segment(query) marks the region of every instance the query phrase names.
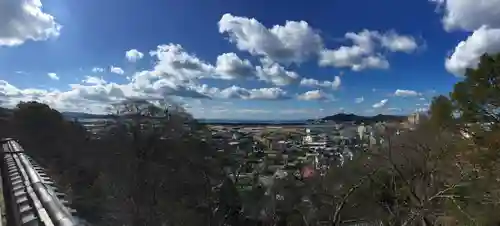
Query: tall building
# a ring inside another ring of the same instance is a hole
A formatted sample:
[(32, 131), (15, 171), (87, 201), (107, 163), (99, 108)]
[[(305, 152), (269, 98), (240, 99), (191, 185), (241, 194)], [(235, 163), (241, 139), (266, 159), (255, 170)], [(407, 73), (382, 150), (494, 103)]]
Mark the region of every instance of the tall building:
[(363, 140), (365, 137), (365, 135), (367, 131), (367, 129), (365, 125), (360, 125), (359, 127), (358, 125), (357, 131), (359, 139)]
[(304, 137), (303, 138), (303, 143), (305, 144), (313, 142), (313, 135), (311, 134), (311, 130), (308, 128), (306, 128), (306, 133)]
[(426, 114), (423, 112), (416, 112), (408, 116), (408, 123), (411, 125), (415, 125), (419, 124), (422, 120), (426, 118)]

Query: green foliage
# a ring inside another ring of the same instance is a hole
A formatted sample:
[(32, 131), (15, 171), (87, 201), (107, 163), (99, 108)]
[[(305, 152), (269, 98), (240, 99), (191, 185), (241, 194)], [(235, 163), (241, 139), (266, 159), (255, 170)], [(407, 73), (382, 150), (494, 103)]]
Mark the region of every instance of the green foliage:
[(461, 114), (461, 119), (463, 122), (472, 123), (479, 122), (481, 123), (488, 122), (500, 123), (500, 113), (499, 109), (500, 105), (500, 54), (491, 56), (486, 54), (481, 57), (481, 59), (477, 69), (467, 69), (464, 80), (456, 84), (452, 93), (451, 92), (451, 97)]
[(453, 114), (454, 110), (453, 105), (450, 99), (445, 96), (441, 95), (438, 96), (433, 98), (432, 102), (430, 106), (430, 115), (431, 113), (430, 122), (431, 124), (436, 126), (440, 128), (447, 128), (453, 125), (454, 121)]
[(467, 185), (459, 189), (456, 202), (448, 203), (452, 206), (460, 205), (464, 208), (449, 208), (461, 213), (461, 221), (476, 225), (491, 225), (498, 224), (500, 220), (495, 213), (500, 212), (500, 183), (498, 179), (500, 175), (500, 155), (498, 151), (500, 147), (500, 74), (500, 54), (492, 55), (485, 54), (481, 57), (477, 69), (468, 69), (463, 80), (456, 84), (450, 97), (455, 109), (459, 114), (457, 121), (461, 125), (459, 129), (470, 135), (461, 142), (460, 160), (469, 176)]

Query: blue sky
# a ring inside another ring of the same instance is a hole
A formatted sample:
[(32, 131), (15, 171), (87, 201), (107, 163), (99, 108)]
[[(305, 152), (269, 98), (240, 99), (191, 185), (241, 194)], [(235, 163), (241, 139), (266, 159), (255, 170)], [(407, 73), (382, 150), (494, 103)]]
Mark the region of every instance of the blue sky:
[(481, 53), (500, 52), (500, 0), (480, 0), (475, 5), (466, 0), (443, 0), (323, 1), (241, 0), (237, 1), (161, 0), (88, 0), (84, 1), (38, 0), (0, 0), (0, 95), (3, 105), (9, 107), (24, 99), (44, 102), (61, 111), (81, 111), (95, 113), (105, 113), (111, 104), (129, 98), (140, 98), (154, 101), (166, 98), (181, 104), (197, 118), (270, 119), (300, 119), (318, 117), (341, 112), (351, 112), (364, 115), (384, 114), (405, 114), (426, 109), (433, 95), (448, 93), (467, 67), (475, 67)]

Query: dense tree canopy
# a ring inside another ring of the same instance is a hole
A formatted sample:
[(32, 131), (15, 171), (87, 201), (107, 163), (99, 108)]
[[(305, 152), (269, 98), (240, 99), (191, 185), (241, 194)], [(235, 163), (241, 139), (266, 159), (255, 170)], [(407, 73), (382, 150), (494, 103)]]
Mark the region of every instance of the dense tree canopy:
[(74, 207), (86, 219), (96, 225), (161, 225), (166, 222), (175, 225), (201, 225), (205, 222), (222, 222), (230, 219), (225, 216), (238, 206), (221, 200), (220, 197), (235, 196), (225, 184), (226, 178), (218, 161), (214, 147), (200, 138), (206, 134), (204, 126), (198, 126), (182, 108), (174, 103), (160, 103), (154, 104), (140, 100), (133, 100), (114, 105), (114, 122), (104, 129), (108, 131), (98, 140), (92, 138), (92, 134), (76, 122), (65, 119), (61, 113), (44, 104), (33, 102), (22, 102), (17, 105), (9, 121), (9, 128), (3, 126), (5, 136), (18, 138), (27, 152), (45, 166), (70, 196)]
[(467, 69), (464, 80), (456, 84), (451, 95), (451, 97), (461, 114), (461, 121), (473, 123), (477, 122), (484, 123), (500, 123), (500, 113), (499, 109), (500, 105), (500, 54), (492, 55), (493, 56), (486, 54), (481, 57), (480, 62), (476, 69)]
[(456, 127), (448, 128), (448, 132), (456, 134), (462, 139), (456, 142), (460, 151), (456, 156), (456, 161), (462, 164), (461, 174), (467, 176), (467, 184), (455, 190), (460, 194), (455, 201), (463, 206), (460, 220), (477, 225), (487, 225), (498, 224), (500, 220), (494, 213), (500, 211), (500, 185), (499, 181), (500, 175), (500, 135), (500, 54), (492, 55), (485, 54), (481, 58), (477, 68), (467, 69), (463, 79), (454, 86), (449, 98), (442, 96), (435, 98), (431, 106), (431, 121), (440, 125), (450, 125), (449, 121)]
[(430, 115), (431, 113), (430, 123), (438, 127), (449, 127), (453, 125), (455, 121), (454, 118), (453, 111), (454, 113), (453, 105), (451, 101), (448, 97), (441, 95), (438, 96), (433, 98), (433, 99), (430, 106)]

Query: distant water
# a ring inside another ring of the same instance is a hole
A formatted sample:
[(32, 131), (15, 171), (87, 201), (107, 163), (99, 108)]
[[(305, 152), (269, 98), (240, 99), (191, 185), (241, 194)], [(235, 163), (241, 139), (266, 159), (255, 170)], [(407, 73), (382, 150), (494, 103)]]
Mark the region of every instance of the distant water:
[(199, 122), (207, 123), (212, 124), (306, 124), (306, 120), (260, 120), (230, 119), (198, 119)]
[[(308, 120), (259, 120), (239, 119), (198, 119), (199, 122), (213, 124), (306, 124)], [(109, 121), (109, 119), (98, 119), (84, 118), (82, 119), (76, 119), (81, 123), (86, 124), (90, 124), (100, 122)]]
[[(76, 118), (77, 121), (84, 124), (96, 123), (101, 122), (110, 121), (110, 119), (102, 119), (86, 118)], [(70, 119), (69, 120), (73, 121), (76, 119), (74, 118)]]

